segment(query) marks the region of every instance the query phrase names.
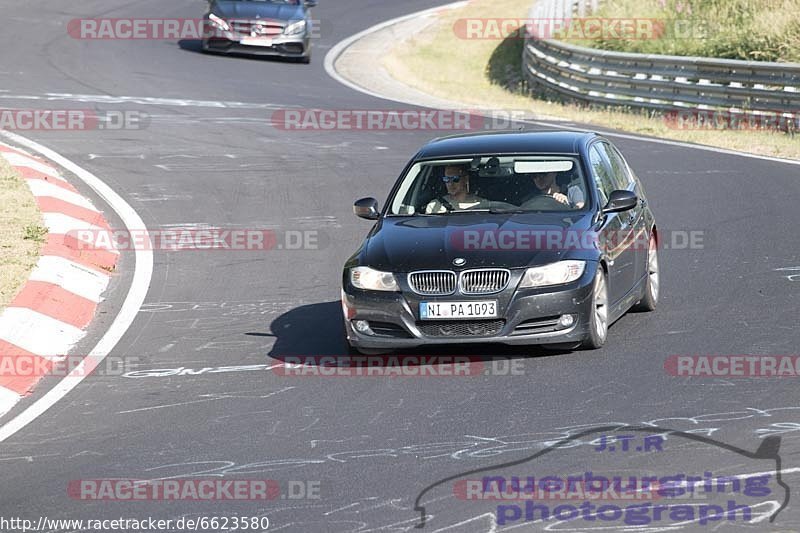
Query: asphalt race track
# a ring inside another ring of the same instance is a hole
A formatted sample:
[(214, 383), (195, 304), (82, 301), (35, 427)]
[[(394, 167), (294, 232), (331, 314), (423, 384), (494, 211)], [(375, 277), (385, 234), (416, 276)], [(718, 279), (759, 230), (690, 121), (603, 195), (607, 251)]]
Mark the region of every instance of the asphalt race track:
[[(662, 231), (700, 232), (703, 247), (661, 250), (662, 298), (656, 313), (626, 315), (610, 329), (606, 347), (594, 352), (551, 353), (535, 348), (484, 347), (413, 352), (485, 356), (490, 374), (467, 377), (386, 378), (284, 377), (266, 368), (291, 355), (344, 355), (339, 294), (341, 267), (371, 226), (352, 214), (352, 200), (366, 195), (384, 199), (402, 167), (432, 132), (305, 132), (276, 130), (268, 119), (274, 110), (293, 108), (369, 109), (406, 107), (355, 92), (330, 78), (322, 68), (324, 54), (337, 42), (378, 22), (435, 5), (424, 1), (323, 0), (313, 15), (323, 22), (311, 64), (201, 54), (197, 41), (80, 41), (65, 35), (65, 21), (80, 17), (200, 17), (205, 4), (198, 1), (27, 1), (6, 5), (0, 71), (0, 107), (140, 111), (151, 117), (144, 130), (25, 132), (103, 179), (139, 213), (149, 230), (195, 227), (317, 232), (318, 250), (157, 252), (146, 304), (111, 356), (127, 360), (137, 376), (93, 376), (26, 427), (0, 444), (0, 516), (78, 519), (268, 516), (271, 531), (323, 532), (410, 531), (421, 521), (414, 502), (423, 489), (449, 477), (528, 457), (552, 443), (598, 426), (641, 426), (690, 432), (752, 453), (770, 436), (780, 436), (783, 482), (800, 489), (800, 399), (796, 378), (713, 379), (672, 377), (664, 369), (665, 359), (674, 354), (797, 354), (800, 341), (797, 314), (800, 279), (788, 268), (799, 268), (800, 166), (626, 138), (613, 138), (642, 179)], [(589, 435), (515, 468), (515, 476), (611, 471), (741, 475), (774, 470), (776, 464), (673, 433), (663, 443), (663, 452), (598, 453), (588, 442), (599, 435)], [(220, 479), (270, 479), (318, 487), (318, 496), (260, 501), (85, 501), (67, 492), (71, 481), (91, 479), (189, 479), (210, 477)], [(546, 524), (518, 520), (493, 526), (493, 502), (463, 501), (453, 495), (452, 481), (425, 492), (426, 530), (465, 532), (544, 530)], [(101, 314), (80, 349), (89, 350), (102, 334), (127, 291), (133, 255), (125, 253)], [(740, 521), (685, 523), (681, 530), (800, 530), (800, 511), (792, 500), (774, 521), (745, 526)], [(551, 525), (553, 531), (621, 530), (619, 522), (582, 521)], [(55, 382), (50, 379), (0, 422), (19, 414)], [(756, 509), (768, 516), (785, 498), (775, 490)], [(199, 370), (262, 364), (237, 371)], [(501, 375), (512, 364), (516, 375)]]

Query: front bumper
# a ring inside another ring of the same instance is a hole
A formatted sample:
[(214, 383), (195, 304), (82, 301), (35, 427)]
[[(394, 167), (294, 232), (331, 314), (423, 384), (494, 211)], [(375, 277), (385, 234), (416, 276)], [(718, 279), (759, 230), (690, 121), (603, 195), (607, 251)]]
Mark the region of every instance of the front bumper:
[[(590, 325), (592, 289), (597, 263), (589, 262), (580, 280), (561, 286), (532, 289), (516, 289), (522, 273), (517, 273), (503, 292), (494, 295), (476, 296), (454, 295), (446, 297), (423, 297), (407, 291), (397, 292), (363, 291), (346, 284), (342, 294), (342, 305), (347, 339), (351, 346), (368, 349), (387, 349), (410, 348), (426, 345), (497, 343), (513, 345), (562, 343), (580, 343), (587, 335)], [(478, 320), (419, 320), (419, 301), (461, 301), (498, 299), (498, 318)], [(375, 325), (372, 335), (361, 333), (352, 325), (355, 320), (365, 320)], [(562, 315), (573, 315), (574, 323), (567, 327), (559, 326), (556, 321)]]
[(310, 39), (308, 35), (286, 36), (280, 36), (272, 38), (269, 46), (243, 44), (243, 38), (231, 35), (225, 36), (220, 35), (203, 39), (202, 46), (204, 51), (219, 53), (244, 54), (249, 55), (289, 57), (293, 58), (306, 57), (310, 54)]

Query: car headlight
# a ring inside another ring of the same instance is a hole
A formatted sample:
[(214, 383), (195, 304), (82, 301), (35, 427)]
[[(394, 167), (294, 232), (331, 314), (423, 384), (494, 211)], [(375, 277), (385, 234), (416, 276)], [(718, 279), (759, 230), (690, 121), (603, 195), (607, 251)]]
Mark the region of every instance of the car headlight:
[(352, 285), (360, 289), (382, 291), (398, 291), (398, 286), (395, 278), (392, 273), (384, 272), (367, 267), (362, 266), (351, 269), (350, 274), (350, 280)]
[(586, 262), (575, 260), (565, 260), (543, 266), (528, 268), (523, 276), (519, 286), (520, 288), (549, 286), (562, 284), (571, 282), (579, 279), (585, 270)]
[(304, 32), (306, 28), (306, 20), (300, 20), (291, 23), (284, 28), (283, 35), (295, 35), (300, 34)]
[(230, 26), (224, 19), (212, 13), (209, 16), (209, 20), (215, 25), (221, 29), (225, 31), (230, 31)]

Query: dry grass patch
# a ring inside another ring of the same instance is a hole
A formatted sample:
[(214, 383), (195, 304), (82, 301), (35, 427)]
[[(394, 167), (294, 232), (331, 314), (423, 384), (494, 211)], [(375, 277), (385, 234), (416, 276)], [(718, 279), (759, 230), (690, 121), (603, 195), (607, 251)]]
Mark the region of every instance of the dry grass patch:
[(46, 239), (47, 230), (43, 226), (41, 216), (34, 198), (25, 182), (5, 160), (0, 156), (0, 312), (13, 299), (27, 279), (38, 259), (42, 245)]

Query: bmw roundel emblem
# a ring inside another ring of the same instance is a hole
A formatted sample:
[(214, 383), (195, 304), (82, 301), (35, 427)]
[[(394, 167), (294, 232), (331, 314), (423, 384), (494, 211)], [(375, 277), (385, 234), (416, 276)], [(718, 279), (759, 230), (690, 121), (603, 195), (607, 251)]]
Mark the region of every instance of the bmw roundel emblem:
[(453, 260), (453, 264), (456, 266), (461, 266), (465, 265), (467, 259), (463, 258), (458, 257), (460, 258), (456, 258)]

